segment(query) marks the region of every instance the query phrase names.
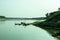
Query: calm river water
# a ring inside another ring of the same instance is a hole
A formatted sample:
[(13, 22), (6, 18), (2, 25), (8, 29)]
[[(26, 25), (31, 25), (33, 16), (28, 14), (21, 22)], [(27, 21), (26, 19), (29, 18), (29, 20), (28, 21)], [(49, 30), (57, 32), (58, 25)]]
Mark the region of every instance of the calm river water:
[(19, 23), (23, 21), (24, 22), (30, 23), (35, 21), (37, 20), (11, 20), (7, 21), (0, 21), (0, 40), (57, 40), (49, 34), (48, 33), (48, 32), (40, 28), (39, 28), (32, 25), (26, 26), (19, 25), (21, 26), (17, 25), (13, 25), (16, 23)]

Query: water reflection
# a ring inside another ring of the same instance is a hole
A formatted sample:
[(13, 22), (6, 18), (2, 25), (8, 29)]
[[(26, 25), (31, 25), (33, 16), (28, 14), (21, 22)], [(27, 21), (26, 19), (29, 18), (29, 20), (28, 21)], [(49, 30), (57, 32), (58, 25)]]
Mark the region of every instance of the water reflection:
[[(18, 22), (19, 23), (22, 21), (6, 21), (4, 22), (0, 22), (0, 40), (57, 40), (54, 38), (49, 34), (48, 33), (48, 32), (40, 28), (36, 27), (32, 25), (26, 26), (27, 27), (20, 25), (22, 26), (17, 26), (19, 25), (15, 26), (14, 23)], [(30, 21), (25, 21), (28, 22), (34, 22), (34, 20), (28, 20)]]

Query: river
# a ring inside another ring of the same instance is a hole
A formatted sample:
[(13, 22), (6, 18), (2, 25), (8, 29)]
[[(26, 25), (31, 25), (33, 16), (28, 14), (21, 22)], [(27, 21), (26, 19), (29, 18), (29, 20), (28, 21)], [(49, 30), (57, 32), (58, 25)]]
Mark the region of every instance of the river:
[(51, 36), (48, 32), (43, 29), (36, 27), (32, 25), (26, 26), (21, 25), (19, 26), (20, 25), (15, 25), (15, 23), (26, 22), (27, 23), (31, 23), (35, 21), (38, 21), (36, 20), (9, 20), (5, 21), (0, 21), (0, 40), (57, 40), (55, 38)]

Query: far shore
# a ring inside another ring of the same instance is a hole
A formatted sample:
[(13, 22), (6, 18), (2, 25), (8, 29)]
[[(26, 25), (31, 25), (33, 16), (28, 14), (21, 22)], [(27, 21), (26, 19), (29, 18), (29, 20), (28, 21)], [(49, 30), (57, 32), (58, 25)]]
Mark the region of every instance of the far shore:
[(45, 18), (46, 17), (34, 18), (12, 18), (14, 17), (10, 18), (6, 17), (4, 18), (0, 18), (0, 20), (44, 20)]

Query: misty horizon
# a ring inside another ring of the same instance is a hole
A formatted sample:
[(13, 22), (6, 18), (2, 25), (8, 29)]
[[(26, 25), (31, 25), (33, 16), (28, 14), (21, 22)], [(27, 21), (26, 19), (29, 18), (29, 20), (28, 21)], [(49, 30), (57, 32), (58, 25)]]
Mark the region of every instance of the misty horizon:
[(8, 17), (45, 17), (45, 14), (51, 12), (55, 11), (59, 8), (60, 4), (60, 1), (56, 0), (0, 0), (0, 15)]

